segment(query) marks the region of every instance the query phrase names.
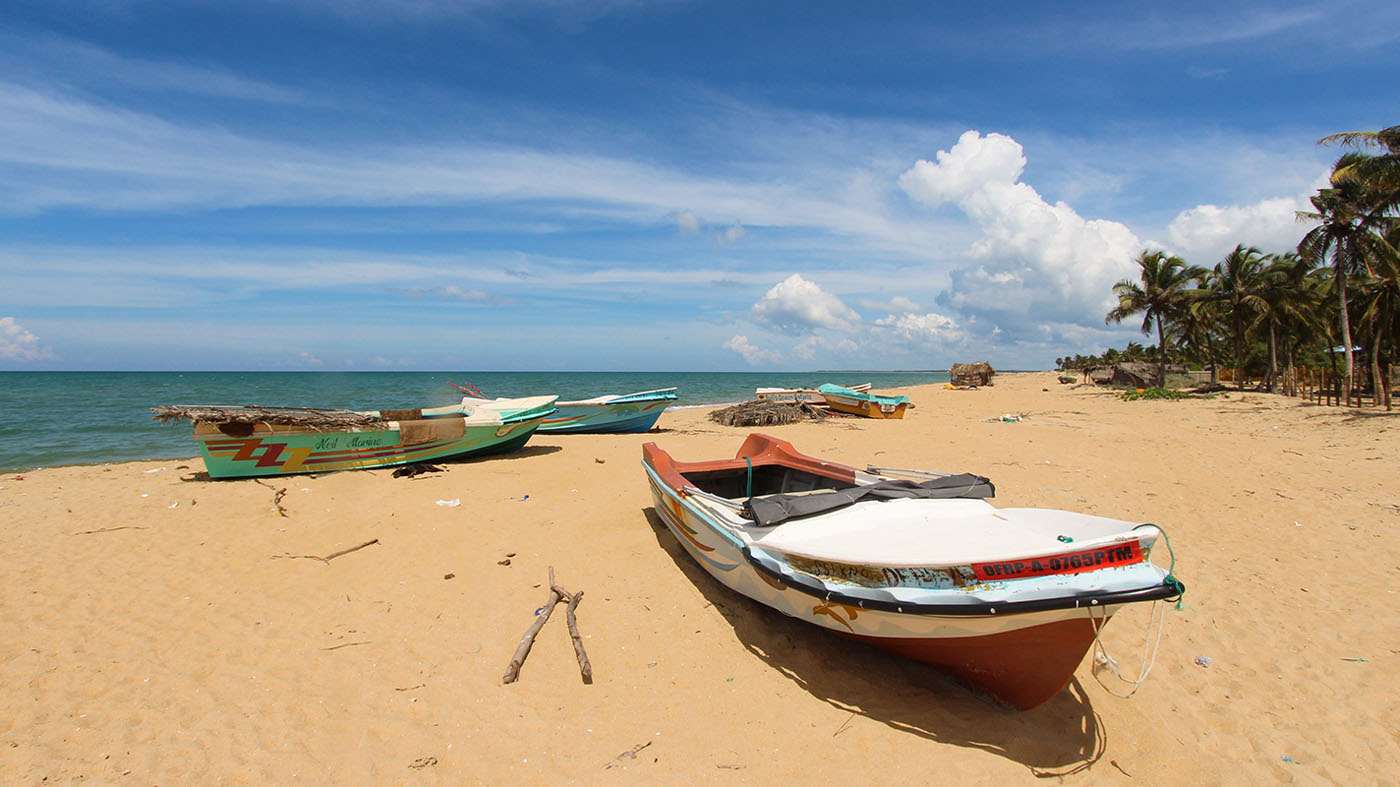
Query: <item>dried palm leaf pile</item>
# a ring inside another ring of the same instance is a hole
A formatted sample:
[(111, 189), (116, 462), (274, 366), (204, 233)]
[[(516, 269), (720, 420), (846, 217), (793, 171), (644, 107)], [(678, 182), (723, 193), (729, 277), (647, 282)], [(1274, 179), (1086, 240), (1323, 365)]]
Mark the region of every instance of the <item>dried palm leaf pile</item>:
[(781, 425), (807, 420), (819, 421), (827, 417), (828, 413), (822, 408), (809, 403), (785, 403), (762, 400), (755, 400), (712, 411), (709, 415), (710, 420), (722, 425), (743, 427)]
[(215, 424), (270, 424), (296, 426), (325, 430), (356, 428), (383, 429), (388, 427), (380, 414), (369, 414), (341, 409), (276, 407), (252, 405), (236, 406), (192, 405), (172, 405), (152, 408), (153, 419), (165, 422), (178, 419), (185, 419)]

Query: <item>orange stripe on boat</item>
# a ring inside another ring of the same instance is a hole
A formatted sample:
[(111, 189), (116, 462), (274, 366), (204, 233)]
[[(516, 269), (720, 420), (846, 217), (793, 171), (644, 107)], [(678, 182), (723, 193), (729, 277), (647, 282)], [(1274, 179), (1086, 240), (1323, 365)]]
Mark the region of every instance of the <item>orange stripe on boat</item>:
[(1139, 541), (1133, 540), (1122, 544), (1057, 555), (1028, 559), (971, 564), (978, 580), (1001, 580), (1060, 574), (1071, 574), (1132, 564), (1144, 560)]

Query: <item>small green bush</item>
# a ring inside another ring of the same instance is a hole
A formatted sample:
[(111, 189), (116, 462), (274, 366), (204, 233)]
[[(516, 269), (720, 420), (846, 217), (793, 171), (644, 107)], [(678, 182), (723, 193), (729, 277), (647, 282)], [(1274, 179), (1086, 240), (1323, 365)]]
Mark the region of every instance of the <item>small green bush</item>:
[(1154, 399), (1177, 400), (1187, 398), (1188, 394), (1178, 390), (1156, 387), (1125, 392), (1121, 397), (1126, 401)]

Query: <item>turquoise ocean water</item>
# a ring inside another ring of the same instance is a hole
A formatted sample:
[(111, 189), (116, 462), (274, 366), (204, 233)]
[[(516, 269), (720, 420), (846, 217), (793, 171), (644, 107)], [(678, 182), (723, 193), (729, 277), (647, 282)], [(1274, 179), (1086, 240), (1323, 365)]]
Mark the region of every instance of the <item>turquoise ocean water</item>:
[(555, 394), (566, 400), (670, 387), (679, 387), (679, 407), (724, 404), (752, 399), (755, 387), (814, 387), (827, 382), (848, 385), (870, 382), (877, 391), (912, 385), (942, 384), (950, 378), (942, 372), (693, 373), (689, 372), (0, 372), (0, 472), (28, 471), (37, 467), (196, 456), (197, 452), (188, 421), (164, 425), (151, 419), (150, 407), (179, 404), (260, 405), (370, 410), (444, 406), (459, 401), (462, 395), (447, 383), (471, 383), (493, 398)]

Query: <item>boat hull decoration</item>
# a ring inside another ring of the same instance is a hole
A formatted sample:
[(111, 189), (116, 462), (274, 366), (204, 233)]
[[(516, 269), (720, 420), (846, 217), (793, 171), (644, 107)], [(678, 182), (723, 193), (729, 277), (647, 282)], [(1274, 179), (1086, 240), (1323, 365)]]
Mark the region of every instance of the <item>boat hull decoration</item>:
[(622, 395), (602, 396), (586, 400), (556, 402), (557, 412), (547, 417), (539, 428), (540, 433), (643, 433), (652, 429), (664, 410), (678, 398), (677, 388), (669, 388)]
[(522, 447), (554, 408), (552, 396), (482, 403), (468, 408), (453, 406), (457, 414), (440, 413), (429, 418), (423, 411), (407, 411), (419, 417), (383, 421), (383, 428), (354, 428), (330, 430), (283, 424), (220, 424), (196, 420), (194, 434), (211, 478), (259, 477), (384, 467), (514, 451)]
[(908, 398), (902, 395), (893, 397), (874, 394), (864, 391), (858, 391), (831, 384), (824, 384), (818, 389), (830, 409), (840, 412), (864, 417), (882, 419), (902, 419), (909, 404)]
[(865, 497), (836, 509), (762, 528), (744, 516), (744, 498), (784, 494), (791, 498), (890, 482), (891, 477), (801, 455), (787, 442), (752, 433), (733, 460), (677, 462), (652, 442), (643, 447), (643, 460), (657, 514), (691, 557), (722, 584), (782, 613), (900, 656), (927, 663), (1001, 702), (1022, 710), (1039, 706), (1063, 690), (1104, 624), (1125, 604), (1179, 597), (1183, 586), (1149, 559), (1159, 529), (1095, 516), (1040, 509), (996, 509), (979, 497), (990, 495), (991, 483), (972, 475), (969, 497), (956, 497), (957, 489), (918, 491), (912, 482), (900, 482), (916, 497), (879, 500)]

